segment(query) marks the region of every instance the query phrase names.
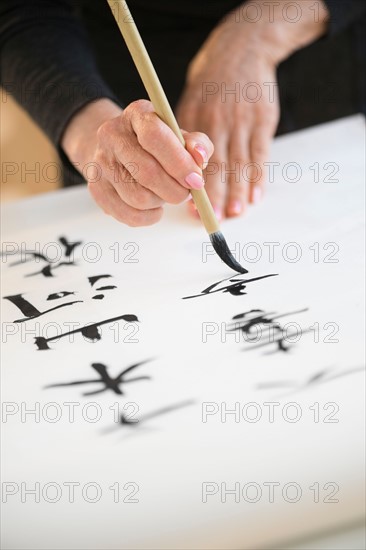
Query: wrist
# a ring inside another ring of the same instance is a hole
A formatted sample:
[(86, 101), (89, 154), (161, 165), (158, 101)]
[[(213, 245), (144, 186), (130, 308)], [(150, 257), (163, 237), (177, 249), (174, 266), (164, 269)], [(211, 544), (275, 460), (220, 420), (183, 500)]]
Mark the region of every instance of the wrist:
[(326, 33), (329, 19), (329, 12), (323, 0), (302, 0), (301, 3), (284, 0), (271, 1), (261, 0), (251, 0), (232, 12), (231, 21), (242, 23), (243, 29), (248, 45), (265, 56), (276, 65), (282, 62), (293, 53), (318, 39)]
[(72, 163), (83, 165), (92, 160), (97, 143), (97, 132), (100, 126), (105, 122), (120, 115), (123, 111), (118, 105), (109, 99), (103, 98), (89, 103), (79, 110), (71, 119), (64, 131), (61, 141), (61, 146), (71, 162)]

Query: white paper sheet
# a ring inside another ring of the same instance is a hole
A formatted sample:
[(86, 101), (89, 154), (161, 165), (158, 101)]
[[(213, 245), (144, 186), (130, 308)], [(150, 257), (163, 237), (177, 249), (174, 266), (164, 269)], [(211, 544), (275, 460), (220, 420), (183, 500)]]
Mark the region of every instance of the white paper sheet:
[[(250, 271), (245, 277), (234, 274), (213, 253), (201, 225), (186, 217), (185, 206), (168, 208), (161, 224), (150, 228), (128, 228), (103, 215), (82, 186), (7, 205), (3, 208), (2, 251), (10, 253), (2, 258), (2, 374), (3, 546), (8, 549), (263, 548), (278, 541), (352, 521), (363, 516), (364, 443), (364, 313), (364, 118), (353, 117), (275, 140), (272, 155), (274, 181), (268, 183), (266, 199), (241, 219), (226, 221), (221, 228), (237, 259)], [(111, 321), (97, 327), (100, 339), (92, 342), (76, 331), (88, 324), (101, 322), (132, 314), (139, 322)], [(256, 327), (249, 328), (249, 335), (225, 330), (260, 315), (258, 342), (248, 342)], [(40, 312), (63, 305), (38, 317), (15, 323), (28, 316), (9, 298), (19, 295)], [(241, 296), (220, 290), (242, 280), (275, 275), (247, 283)], [(141, 362), (110, 389), (105, 386), (97, 369), (116, 379), (127, 368)], [(47, 267), (46, 261), (17, 252), (32, 250), (54, 259), (50, 271), (31, 275)], [(76, 243), (72, 257), (66, 259), (60, 237)], [(137, 419), (137, 424), (120, 424), (121, 414), (130, 421)], [(87, 278), (110, 274), (94, 283)], [(267, 345), (268, 326), (273, 341)], [(67, 334), (55, 341), (53, 335)], [(74, 265), (57, 265), (72, 260)]]

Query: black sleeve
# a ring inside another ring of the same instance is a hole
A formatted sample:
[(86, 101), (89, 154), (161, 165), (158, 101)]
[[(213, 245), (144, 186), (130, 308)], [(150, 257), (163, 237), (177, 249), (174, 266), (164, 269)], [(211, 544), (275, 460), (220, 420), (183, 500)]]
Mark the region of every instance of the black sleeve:
[(329, 29), (329, 34), (332, 35), (341, 31), (352, 24), (356, 22), (366, 14), (366, 2), (363, 0), (323, 0), (328, 9), (330, 14)]
[(1, 0), (0, 7), (0, 82), (5, 92), (11, 94), (28, 112), (60, 151), (60, 140), (64, 129), (73, 115), (86, 104), (101, 97), (106, 97), (120, 103), (98, 72), (85, 29), (77, 14), (77, 2), (70, 0)]

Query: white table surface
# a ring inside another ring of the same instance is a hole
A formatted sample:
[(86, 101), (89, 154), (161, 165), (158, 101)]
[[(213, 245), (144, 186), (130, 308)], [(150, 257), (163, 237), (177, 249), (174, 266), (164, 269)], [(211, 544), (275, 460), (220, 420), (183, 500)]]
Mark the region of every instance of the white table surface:
[[(225, 222), (222, 227), (229, 244), (268, 241), (300, 243), (304, 255), (299, 263), (264, 258), (248, 267), (252, 276), (278, 272), (280, 276), (251, 285), (245, 297), (221, 295), (182, 301), (183, 295), (191, 295), (230, 275), (214, 255), (201, 261), (202, 227), (187, 218), (184, 207), (169, 207), (159, 227), (128, 229), (100, 213), (82, 186), (8, 204), (2, 208), (2, 244), (54, 242), (59, 236), (99, 242), (104, 254), (114, 242), (136, 242), (139, 246), (139, 263), (116, 265), (106, 253), (97, 265), (80, 260), (77, 268), (61, 268), (53, 279), (26, 277), (31, 262), (14, 268), (4, 261), (2, 297), (21, 292), (40, 301), (43, 293), (72, 289), (82, 293), (82, 278), (99, 272), (112, 273), (117, 289), (102, 304), (108, 314), (138, 312), (142, 319), (141, 340), (135, 347), (117, 347), (103, 334), (103, 341), (87, 346), (77, 338), (71, 349), (61, 340), (46, 351), (35, 351), (34, 337), (8, 337), (2, 351), (2, 399), (6, 402), (84, 402), (78, 388), (45, 390), (45, 385), (91, 377), (87, 365), (97, 357), (119, 371), (133, 361), (157, 356), (161, 362), (144, 368), (154, 381), (128, 386), (128, 399), (139, 402), (142, 412), (194, 397), (198, 405), (153, 421), (137, 434), (122, 434), (103, 419), (102, 425), (24, 423), (15, 414), (2, 424), (2, 480), (20, 483), (98, 479), (107, 486), (117, 479), (124, 482), (138, 479), (143, 497), (139, 505), (119, 507), (103, 500), (90, 507), (83, 502), (22, 503), (16, 495), (2, 505), (2, 541), (5, 549), (165, 549), (255, 549), (364, 549), (364, 529), (359, 525), (364, 515), (364, 399), (363, 374), (358, 372), (292, 395), (269, 391), (258, 393), (258, 383), (295, 378), (299, 385), (324, 367), (338, 373), (364, 366), (363, 352), (364, 320), (362, 311), (364, 259), (365, 120), (361, 115), (276, 139), (271, 160), (280, 164), (273, 183), (269, 183), (266, 200), (242, 219)], [(209, 346), (203, 346), (199, 335), (203, 320), (229, 320), (234, 313), (259, 306), (282, 312), (308, 307), (305, 323), (337, 321), (341, 329), (337, 347), (320, 343), (314, 347), (305, 336), (290, 354), (265, 356), (252, 351), (243, 355), (238, 345), (211, 340)], [(206, 507), (199, 499), (201, 482), (256, 480), (297, 481), (304, 489), (317, 479), (321, 484), (336, 480), (341, 489), (339, 504), (317, 506), (305, 498), (292, 507), (282, 502), (257, 506), (212, 501)], [(305, 411), (314, 403), (338, 402), (341, 420), (336, 424), (315, 424), (308, 420), (294, 424), (228, 424), (200, 421), (200, 405), (204, 402), (278, 402), (296, 401)], [(309, 261), (309, 247), (313, 242), (339, 244), (338, 264)], [(95, 304), (85, 306), (77, 320), (84, 322), (104, 317)], [(290, 183), (283, 175), (288, 163), (296, 163), (302, 168), (299, 181)], [(17, 313), (10, 301), (2, 300), (3, 323), (12, 325)], [(67, 320), (66, 308), (39, 318), (37, 322)], [(117, 396), (103, 394), (91, 397), (107, 409)], [(319, 162), (320, 181), (314, 181), (314, 165)], [(328, 182), (335, 165), (335, 182)], [(26, 326), (39, 330), (32, 320)]]

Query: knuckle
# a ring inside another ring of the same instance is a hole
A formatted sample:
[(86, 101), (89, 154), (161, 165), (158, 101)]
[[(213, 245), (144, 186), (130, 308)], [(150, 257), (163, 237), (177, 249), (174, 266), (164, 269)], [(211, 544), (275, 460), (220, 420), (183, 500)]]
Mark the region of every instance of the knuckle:
[(129, 174), (123, 165), (119, 162), (112, 162), (108, 167), (110, 171), (109, 176), (110, 181), (114, 187), (119, 186), (123, 186), (130, 183)]
[(102, 142), (106, 141), (109, 137), (111, 132), (111, 121), (108, 120), (102, 124), (101, 124), (97, 130), (97, 136), (98, 142)]
[(140, 131), (138, 133), (138, 140), (141, 146), (145, 149), (152, 143), (157, 142), (162, 139), (162, 132), (159, 126), (157, 117), (155, 113), (146, 113), (142, 118), (142, 123)]
[(94, 155), (94, 161), (97, 165), (102, 167), (106, 165), (107, 163), (107, 156), (105, 151), (100, 147), (98, 147)]
[(125, 114), (129, 116), (138, 116), (138, 117), (142, 116), (148, 112), (152, 110), (151, 102), (147, 100), (143, 99), (138, 100), (134, 101), (128, 105), (124, 111)]

